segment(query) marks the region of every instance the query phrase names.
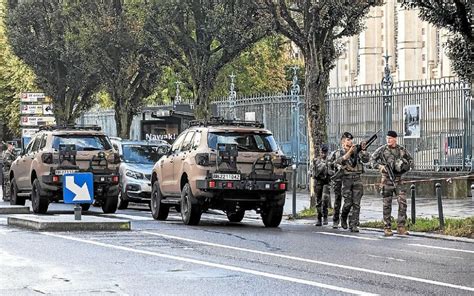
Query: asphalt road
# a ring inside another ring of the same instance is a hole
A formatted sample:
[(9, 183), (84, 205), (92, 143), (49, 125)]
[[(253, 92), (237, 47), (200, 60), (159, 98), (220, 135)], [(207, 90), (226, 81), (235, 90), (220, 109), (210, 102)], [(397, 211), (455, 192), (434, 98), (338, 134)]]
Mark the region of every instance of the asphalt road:
[[(166, 222), (153, 221), (149, 211), (130, 209), (107, 215), (100, 214), (100, 208), (92, 208), (98, 215), (132, 219), (132, 232), (38, 232), (8, 227), (4, 216), (0, 216), (0, 295), (112, 295), (345, 295), (350, 294), (371, 295), (474, 295), (474, 244), (408, 236), (387, 238), (376, 232), (362, 231), (358, 234), (326, 227), (322, 228), (286, 220), (276, 229), (266, 229), (260, 220), (246, 217), (242, 223), (229, 223), (224, 215), (204, 214), (199, 226), (184, 226), (178, 213), (172, 212)], [(52, 204), (50, 210), (56, 212), (70, 211), (71, 205)]]

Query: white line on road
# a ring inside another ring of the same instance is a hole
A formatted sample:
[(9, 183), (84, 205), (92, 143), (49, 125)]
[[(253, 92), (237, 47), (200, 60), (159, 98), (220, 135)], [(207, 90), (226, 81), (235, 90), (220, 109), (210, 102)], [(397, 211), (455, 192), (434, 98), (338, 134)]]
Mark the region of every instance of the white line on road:
[(155, 220), (151, 217), (147, 217), (131, 215), (123, 214), (101, 214), (100, 216), (112, 217), (128, 219), (132, 220), (141, 221), (146, 221)]
[(226, 265), (182, 257), (164, 254), (143, 250), (134, 249), (122, 246), (118, 246), (99, 242), (50, 233), (41, 233), (48, 236), (50, 236), (95, 245), (103, 247), (110, 248), (136, 253), (153, 256), (184, 262), (196, 264), (205, 266), (238, 272), (260, 276), (302, 284), (326, 289), (358, 295), (378, 295), (362, 291), (325, 284), (313, 281), (296, 278), (275, 274), (253, 270), (234, 266)]
[(327, 232), (318, 232), (314, 231), (313, 233), (328, 235), (337, 236), (346, 237), (355, 239), (368, 240), (380, 240), (376, 238), (374, 238), (364, 237), (352, 235), (348, 235), (335, 233)]
[(419, 282), (463, 290), (470, 291), (474, 291), (473, 287), (464, 286), (431, 280), (409, 276), (402, 275), (391, 273), (356, 267), (338, 264), (315, 260), (298, 257), (255, 250), (231, 246), (212, 243), (201, 241), (185, 238), (164, 234), (146, 231), (142, 233), (178, 240), (186, 241), (210, 246), (223, 248), (252, 253), (288, 259), (302, 262), (311, 263), (333, 267), (363, 272), (385, 276)]
[(436, 249), (446, 250), (460, 252), (470, 253), (474, 253), (474, 251), (468, 250), (459, 249), (449, 248), (433, 246), (428, 245), (416, 244), (407, 244), (413, 246), (429, 248)]
[(400, 259), (392, 257), (381, 256), (371, 255), (370, 254), (368, 255), (369, 257), (378, 258), (387, 259), (396, 261), (401, 262), (406, 262), (406, 260), (402, 259)]

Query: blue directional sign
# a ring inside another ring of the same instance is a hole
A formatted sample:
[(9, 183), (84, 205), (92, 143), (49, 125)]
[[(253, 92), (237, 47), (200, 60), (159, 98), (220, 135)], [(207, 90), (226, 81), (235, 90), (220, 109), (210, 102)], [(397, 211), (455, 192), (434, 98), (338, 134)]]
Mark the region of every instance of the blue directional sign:
[(79, 203), (79, 204), (86, 203), (92, 203), (94, 195), (93, 180), (93, 173), (73, 173), (71, 174), (65, 174), (63, 177), (63, 197), (64, 203), (70, 203), (74, 204)]

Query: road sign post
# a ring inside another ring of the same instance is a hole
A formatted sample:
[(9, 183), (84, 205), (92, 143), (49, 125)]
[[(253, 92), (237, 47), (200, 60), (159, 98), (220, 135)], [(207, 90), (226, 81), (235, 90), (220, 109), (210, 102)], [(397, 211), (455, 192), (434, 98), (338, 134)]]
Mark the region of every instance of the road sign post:
[(93, 173), (73, 173), (71, 174), (65, 174), (63, 177), (63, 197), (64, 203), (69, 204), (75, 204), (74, 211), (75, 220), (81, 220), (81, 213), (82, 209), (80, 204), (89, 204), (93, 203), (94, 192), (93, 183)]

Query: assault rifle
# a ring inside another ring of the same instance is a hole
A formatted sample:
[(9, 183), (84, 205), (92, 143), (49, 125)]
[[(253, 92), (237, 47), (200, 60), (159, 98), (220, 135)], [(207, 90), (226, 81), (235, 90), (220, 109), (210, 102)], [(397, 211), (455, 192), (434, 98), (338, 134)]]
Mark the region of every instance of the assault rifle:
[[(377, 135), (381, 130), (380, 128), (376, 133), (371, 136), (366, 142), (365, 147), (365, 149), (362, 149), (362, 144), (357, 144), (356, 146), (356, 150), (354, 154), (356, 161), (358, 158), (358, 153), (364, 150), (365, 151), (369, 146), (373, 144), (378, 137)], [(344, 170), (344, 166), (341, 166), (331, 178), (332, 180), (339, 179), (343, 174)]]
[(386, 171), (391, 182), (395, 185), (395, 176), (392, 168), (388, 163), (386, 159), (384, 154), (382, 153), (381, 157), (383, 162), (383, 167), (384, 165), (385, 171)]

